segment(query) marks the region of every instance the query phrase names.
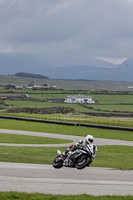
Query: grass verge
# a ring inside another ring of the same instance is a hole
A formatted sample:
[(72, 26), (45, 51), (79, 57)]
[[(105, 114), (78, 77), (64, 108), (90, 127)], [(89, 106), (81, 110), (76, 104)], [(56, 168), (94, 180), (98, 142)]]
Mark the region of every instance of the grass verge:
[[(53, 160), (57, 155), (56, 152), (58, 148), (54, 147), (12, 147), (0, 146), (0, 162), (8, 162), (25, 163), (44, 164), (52, 164)], [(110, 145), (112, 146), (98, 146), (98, 151), (97, 156), (93, 162), (92, 161), (91, 167), (102, 167), (109, 168), (122, 169), (126, 169), (130, 170), (133, 169), (133, 159), (131, 159), (133, 156), (133, 147), (123, 146), (116, 146)], [(63, 149), (63, 147), (59, 149), (64, 152), (65, 148), (65, 146)]]
[(21, 144), (54, 144), (69, 143), (74, 142), (70, 140), (57, 139), (55, 138), (53, 139), (45, 137), (31, 136), (11, 134), (4, 133), (0, 133), (0, 143), (6, 143)]
[(33, 193), (29, 193), (13, 192), (0, 192), (0, 199), (3, 200), (12, 200), (16, 199), (21, 200), (132, 200), (133, 198), (133, 196), (93, 196), (82, 194), (84, 195), (55, 195), (47, 194)]
[(133, 135), (132, 131), (113, 130), (96, 128), (87, 127), (73, 126), (60, 125), (43, 123), (35, 122), (21, 121), (17, 120), (5, 119), (0, 119), (0, 129), (20, 130), (26, 131), (41, 132), (60, 134), (75, 135), (79, 136), (84, 137), (88, 134), (90, 134), (97, 138), (117, 139), (120, 140), (133, 141)]

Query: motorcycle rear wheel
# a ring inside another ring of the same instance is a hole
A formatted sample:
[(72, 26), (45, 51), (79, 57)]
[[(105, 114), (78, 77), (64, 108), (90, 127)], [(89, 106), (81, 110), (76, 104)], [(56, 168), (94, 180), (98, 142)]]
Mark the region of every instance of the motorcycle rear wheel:
[(75, 166), (77, 169), (82, 169), (89, 165), (89, 164), (91, 161), (90, 157), (84, 156), (80, 156), (82, 157), (79, 157)]
[(63, 167), (63, 159), (59, 156), (58, 156), (54, 159), (53, 164), (54, 169), (55, 168), (59, 168)]

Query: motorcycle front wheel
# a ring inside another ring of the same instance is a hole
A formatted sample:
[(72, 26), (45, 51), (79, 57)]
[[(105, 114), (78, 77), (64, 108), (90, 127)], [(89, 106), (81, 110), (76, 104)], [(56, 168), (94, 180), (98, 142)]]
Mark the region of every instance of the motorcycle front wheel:
[(58, 156), (54, 159), (53, 164), (54, 169), (55, 168), (59, 168), (63, 167), (63, 159), (59, 156)]
[(82, 156), (84, 155), (80, 156), (77, 160), (75, 167), (78, 169), (82, 169), (89, 165), (89, 164), (91, 161), (90, 157), (84, 156)]

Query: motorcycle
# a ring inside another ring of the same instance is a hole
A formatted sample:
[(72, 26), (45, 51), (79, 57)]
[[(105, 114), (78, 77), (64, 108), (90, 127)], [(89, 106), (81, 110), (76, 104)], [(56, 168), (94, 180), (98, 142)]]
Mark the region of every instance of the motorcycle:
[[(92, 159), (91, 152), (85, 149), (80, 148), (73, 151), (74, 152), (69, 152), (67, 155), (63, 154), (62, 154), (60, 150), (57, 150), (57, 152), (58, 156), (53, 160), (53, 166), (54, 168), (58, 168), (58, 169), (63, 167), (63, 166), (67, 167), (71, 167), (79, 169), (82, 169), (86, 167), (87, 166), (89, 166), (92, 161)], [(67, 159), (67, 163), (66, 165), (66, 161)]]

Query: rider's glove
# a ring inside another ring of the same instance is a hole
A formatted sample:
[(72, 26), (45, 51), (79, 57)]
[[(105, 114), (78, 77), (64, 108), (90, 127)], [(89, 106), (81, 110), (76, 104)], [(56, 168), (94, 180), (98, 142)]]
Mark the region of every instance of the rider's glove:
[(65, 152), (63, 153), (66, 154), (69, 152), (69, 148), (66, 148)]

